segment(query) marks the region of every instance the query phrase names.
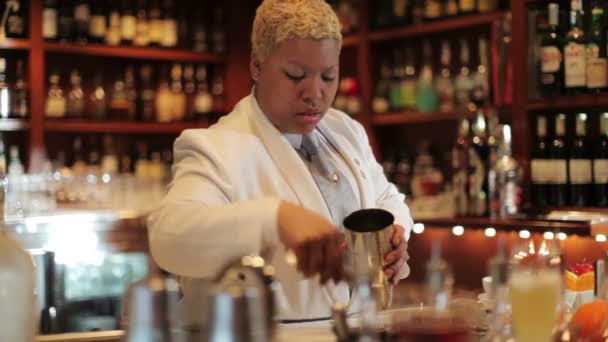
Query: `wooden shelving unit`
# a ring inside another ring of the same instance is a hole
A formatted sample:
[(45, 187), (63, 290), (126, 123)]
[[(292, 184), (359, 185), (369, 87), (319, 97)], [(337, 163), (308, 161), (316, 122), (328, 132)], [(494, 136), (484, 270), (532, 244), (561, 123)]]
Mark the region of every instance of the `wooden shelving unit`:
[(18, 119), (0, 119), (0, 131), (24, 131), (29, 130), (30, 126), (30, 124), (28, 120)]
[(25, 39), (5, 39), (7, 40), (0, 41), (0, 49), (15, 50), (26, 50), (30, 49), (31, 45), (29, 40)]
[(430, 123), (440, 121), (455, 121), (463, 117), (463, 115), (459, 113), (449, 113), (433, 112), (425, 113), (413, 111), (413, 112), (388, 113), (380, 114), (373, 114), (372, 123), (376, 126), (398, 125), (409, 124), (419, 124)]
[(178, 62), (220, 63), (224, 61), (224, 57), (222, 56), (210, 53), (200, 53), (184, 50), (167, 49), (143, 47), (117, 46), (109, 46), (98, 44), (90, 44), (84, 45), (63, 43), (45, 42), (43, 46), (45, 52), (94, 56), (98, 56), (115, 57), (144, 60), (164, 60)]
[(531, 100), (528, 104), (528, 110), (551, 110), (558, 109), (581, 108), (588, 108), (605, 106), (608, 107), (608, 98), (607, 94), (599, 94), (597, 95), (585, 94), (573, 96), (564, 96), (548, 99)]
[(101, 133), (118, 133), (141, 134), (153, 134), (151, 133), (166, 134), (173, 133), (177, 134), (186, 129), (197, 128), (204, 128), (208, 127), (208, 123), (198, 122), (183, 122), (161, 123), (137, 122), (118, 121), (114, 122), (77, 121), (49, 120), (45, 120), (44, 125), (45, 131), (54, 132), (78, 132)]

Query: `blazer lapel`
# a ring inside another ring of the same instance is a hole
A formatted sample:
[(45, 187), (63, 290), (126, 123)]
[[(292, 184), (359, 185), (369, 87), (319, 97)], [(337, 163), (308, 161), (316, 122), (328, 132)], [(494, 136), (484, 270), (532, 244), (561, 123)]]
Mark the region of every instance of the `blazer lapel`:
[(249, 97), (250, 110), (246, 111), (250, 113), (250, 119), (256, 134), (265, 146), (271, 158), (287, 183), (291, 188), (302, 205), (307, 208), (325, 216), (326, 218), (331, 219), (331, 215), (327, 206), (318, 188), (307, 167), (300, 157), (286, 139), (268, 119), (259, 107), (252, 93)]

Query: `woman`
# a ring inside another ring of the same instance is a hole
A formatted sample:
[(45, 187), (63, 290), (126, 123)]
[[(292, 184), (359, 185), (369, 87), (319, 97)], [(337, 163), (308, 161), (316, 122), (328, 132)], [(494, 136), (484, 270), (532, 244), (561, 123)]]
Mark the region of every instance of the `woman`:
[[(331, 279), (340, 281), (342, 248), (339, 227), (345, 215), (360, 208), (379, 207), (390, 211), (395, 215), (397, 228), (391, 240), (394, 250), (386, 256), (386, 274), (396, 283), (408, 274), (406, 243), (412, 223), (404, 198), (386, 179), (380, 166), (374, 158), (363, 127), (344, 113), (329, 108), (337, 92), (341, 38), (339, 21), (329, 5), (322, 0), (265, 0), (258, 8), (253, 26), (250, 71), (255, 84), (251, 94), (240, 101), (234, 110), (209, 129), (184, 131), (174, 144), (174, 178), (162, 203), (149, 217), (149, 235), (152, 255), (160, 266), (175, 274), (197, 278), (214, 276), (226, 264), (245, 254), (259, 253), (275, 266), (278, 281), (277, 300), (279, 319), (290, 320), (325, 318), (330, 316), (330, 304), (319, 286)], [(286, 261), (286, 250), (293, 250), (297, 257), (297, 270)], [(337, 288), (339, 300), (348, 300), (348, 289), (343, 283)], [(318, 171), (318, 165), (324, 165), (323, 171)]]

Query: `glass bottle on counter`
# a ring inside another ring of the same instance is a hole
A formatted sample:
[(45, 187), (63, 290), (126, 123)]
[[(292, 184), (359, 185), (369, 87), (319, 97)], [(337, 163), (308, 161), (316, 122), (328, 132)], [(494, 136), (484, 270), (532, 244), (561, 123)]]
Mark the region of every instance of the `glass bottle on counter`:
[(168, 122), (172, 121), (173, 109), (173, 95), (171, 92), (169, 80), (168, 70), (166, 66), (163, 66), (161, 69), (159, 84), (156, 95), (156, 120), (159, 122)]
[(133, 45), (136, 34), (136, 30), (137, 20), (133, 9), (131, 0), (121, 0), (122, 6), (120, 21), (120, 30), (121, 44), (126, 45)]
[(489, 147), (487, 143), (486, 122), (484, 113), (479, 109), (472, 128), (473, 136), (469, 153), (469, 198), (470, 202), (469, 207), (469, 214), (475, 216), (485, 216), (488, 210), (487, 206), (488, 192), (487, 174), (488, 168)]
[(73, 69), (70, 74), (70, 78), (71, 88), (67, 95), (66, 114), (67, 118), (82, 118), (84, 114), (85, 101), (84, 100), (84, 93), (81, 86), (81, 77), (80, 73), (77, 69)]
[(601, 113), (600, 122), (600, 136), (594, 157), (593, 164), (593, 168), (594, 186), (593, 184), (595, 199), (595, 205), (603, 207), (608, 206), (608, 112)]
[(107, 97), (103, 82), (103, 76), (101, 72), (97, 72), (94, 77), (93, 86), (92, 92), (89, 97), (89, 105), (91, 118), (95, 120), (105, 120), (107, 116)]
[(562, 47), (563, 45), (561, 33), (559, 31), (559, 4), (555, 3), (548, 4), (549, 22), (549, 29), (542, 39), (541, 65), (540, 86), (542, 95), (550, 97), (557, 95), (562, 92), (563, 82), (563, 68)]
[(570, 147), (569, 171), (570, 197), (570, 205), (580, 207), (588, 206), (590, 203), (592, 184), (592, 163), (590, 156), (586, 135), (587, 113), (579, 113), (576, 117), (576, 135)]
[(568, 165), (567, 161), (568, 157), (568, 152), (565, 145), (566, 127), (566, 115), (561, 113), (556, 115), (555, 120), (555, 135), (553, 140), (549, 149), (549, 162), (548, 169), (552, 170), (551, 183), (549, 186), (550, 201), (550, 205), (555, 206), (564, 206), (568, 204)]
[(453, 81), (451, 75), (451, 54), (450, 45), (447, 40), (443, 40), (441, 46), (441, 68), (438, 76), (436, 79), (436, 87), (438, 95), (439, 107), (439, 112), (453, 112), (455, 108), (455, 93)]
[(586, 40), (585, 33), (583, 29), (582, 8), (582, 0), (572, 0), (571, 5), (570, 20), (571, 28), (566, 37), (566, 43), (564, 49), (565, 88), (567, 93), (574, 94), (582, 92), (586, 87)]
[(70, 0), (65, 0), (60, 2), (58, 16), (58, 36), (61, 42), (70, 42), (73, 38), (74, 28), (73, 7), (72, 9), (73, 2)]
[(118, 173), (119, 167), (118, 156), (114, 147), (113, 139), (111, 135), (105, 135), (103, 139), (103, 144), (104, 148), (103, 152), (103, 156), (101, 160), (101, 170), (103, 173), (114, 174)]
[(139, 117), (141, 121), (155, 121), (155, 115), (156, 111), (155, 106), (156, 91), (152, 79), (152, 67), (149, 65), (143, 65), (140, 70), (141, 89), (139, 93), (138, 106)]
[(502, 140), (498, 152), (498, 158), (495, 164), (491, 167), (489, 179), (490, 217), (506, 217), (518, 214), (520, 210), (521, 182), (521, 170), (517, 162), (511, 155), (511, 144), (512, 140), (511, 129), (510, 125), (502, 125)]
[(106, 11), (107, 9), (104, 5), (105, 2), (100, 1), (96, 1), (91, 4), (91, 13), (89, 27), (89, 38), (90, 42), (95, 43), (103, 43), (107, 32)]
[(72, 170), (76, 176), (77, 175), (81, 176), (86, 173), (87, 167), (82, 139), (79, 135), (73, 139), (73, 151)]
[(591, 15), (592, 13), (592, 20), (587, 47), (587, 64), (586, 68), (587, 76), (587, 90), (591, 93), (598, 93), (604, 90), (608, 85), (608, 61), (606, 57), (606, 47), (604, 38), (606, 34), (604, 20), (605, 22), (604, 10), (603, 5), (597, 0), (592, 3)]
[(465, 118), (460, 120), (458, 127), (458, 135), (455, 143), (452, 149), (452, 185), (454, 193), (456, 212), (457, 216), (465, 216), (469, 214), (469, 199), (468, 201), (469, 177), (468, 173), (469, 165), (469, 152), (470, 146), (469, 131), (470, 127), (469, 120)]
[(136, 16), (135, 35), (133, 39), (134, 45), (139, 46), (148, 46), (150, 43), (150, 36), (149, 38), (150, 31), (148, 15), (147, 8), (147, 0), (138, 0), (137, 7)]
[(91, 17), (90, 14), (90, 7), (89, 3), (85, 0), (76, 0), (76, 2), (73, 9), (74, 9), (73, 15), (75, 27), (75, 38), (76, 42), (81, 43), (85, 43), (89, 42), (89, 34)]
[(11, 91), (6, 81), (6, 58), (0, 58), (0, 118), (8, 118), (12, 114)]
[(551, 181), (552, 170), (547, 162), (549, 155), (549, 143), (547, 140), (547, 123), (546, 116), (540, 115), (537, 118), (537, 127), (536, 141), (531, 154), (531, 190), (534, 206), (541, 208), (549, 205), (549, 184)]
[(466, 39), (460, 39), (460, 71), (455, 80), (456, 105), (456, 109), (461, 112), (467, 111), (470, 103), (471, 103), (471, 93), (473, 86), (473, 80), (471, 76), (469, 67), (470, 59), (469, 45)]
[(0, 176), (2, 177), (6, 176), (7, 172), (7, 165), (6, 150), (4, 142), (4, 137), (0, 131)]
[(438, 103), (437, 94), (434, 84), (434, 79), (432, 61), (432, 50), (429, 41), (425, 41), (423, 45), (423, 64), (421, 68), (419, 78), (416, 89), (416, 107), (419, 112), (436, 112)]
[(53, 71), (49, 77), (49, 89), (47, 95), (45, 106), (45, 116), (48, 118), (61, 118), (65, 117), (66, 111), (66, 100), (62, 90), (59, 84), (60, 82), (60, 77), (58, 71)]
[(57, 0), (45, 0), (42, 15), (42, 33), (43, 39), (50, 41), (55, 41), (58, 37), (58, 9)]
[(25, 80), (25, 75), (23, 69), (23, 60), (17, 60), (17, 67), (15, 81), (15, 86), (13, 90), (13, 116), (17, 118), (24, 118), (28, 116), (29, 109), (27, 91), (27, 83)]
[(203, 118), (212, 111), (213, 105), (213, 99), (209, 91), (207, 77), (207, 66), (202, 64), (197, 67), (196, 73), (197, 91), (194, 100), (194, 109), (195, 117), (199, 119)]

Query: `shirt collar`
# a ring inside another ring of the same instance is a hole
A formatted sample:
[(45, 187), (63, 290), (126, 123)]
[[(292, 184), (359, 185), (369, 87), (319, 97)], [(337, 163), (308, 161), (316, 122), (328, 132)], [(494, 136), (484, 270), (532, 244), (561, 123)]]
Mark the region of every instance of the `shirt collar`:
[(286, 133), (284, 133), (285, 138), (286, 138), (292, 147), (297, 150), (300, 149), (302, 142), (303, 137), (302, 134)]

